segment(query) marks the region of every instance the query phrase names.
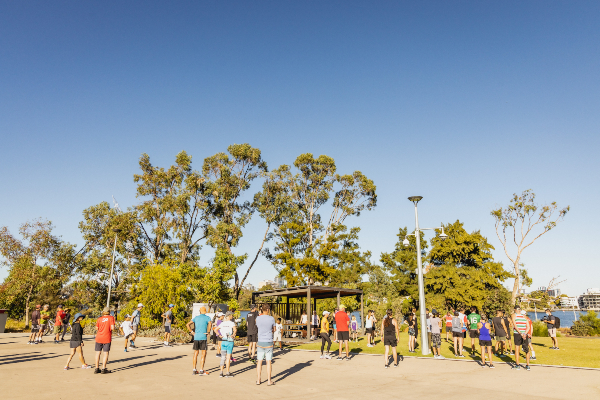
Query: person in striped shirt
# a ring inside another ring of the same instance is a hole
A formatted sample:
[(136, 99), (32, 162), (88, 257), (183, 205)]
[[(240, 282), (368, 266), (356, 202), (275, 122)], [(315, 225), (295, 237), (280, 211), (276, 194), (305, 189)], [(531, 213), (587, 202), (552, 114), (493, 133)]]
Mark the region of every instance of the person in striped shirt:
[(530, 321), (523, 315), (519, 306), (516, 306), (512, 315), (511, 318), (514, 328), (515, 360), (516, 364), (511, 368), (513, 369), (520, 370), (520, 351), (521, 345), (526, 355), (526, 370), (530, 372), (530, 367), (529, 365), (531, 352), (529, 347), (527, 338), (531, 327)]

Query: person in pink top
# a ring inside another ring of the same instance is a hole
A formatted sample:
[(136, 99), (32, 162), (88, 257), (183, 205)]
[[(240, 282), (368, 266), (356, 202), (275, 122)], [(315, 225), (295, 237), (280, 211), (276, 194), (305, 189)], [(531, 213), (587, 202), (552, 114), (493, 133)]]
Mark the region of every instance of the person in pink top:
[(346, 360), (349, 361), (349, 326), (350, 320), (347, 313), (346, 313), (344, 305), (340, 305), (339, 310), (335, 315), (335, 319), (337, 330), (337, 338), (339, 342), (339, 355), (337, 360), (343, 360), (342, 353), (342, 348), (345, 343), (346, 355)]

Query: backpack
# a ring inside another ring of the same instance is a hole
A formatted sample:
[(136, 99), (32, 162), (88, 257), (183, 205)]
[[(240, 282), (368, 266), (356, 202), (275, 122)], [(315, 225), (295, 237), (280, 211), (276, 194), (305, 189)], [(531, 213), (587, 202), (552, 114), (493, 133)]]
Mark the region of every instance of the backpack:
[(459, 317), (454, 317), (452, 320), (452, 326), (453, 330), (456, 329), (460, 331), (462, 327), (462, 325), (461, 321)]
[(560, 328), (560, 318), (559, 318), (556, 316), (554, 316), (555, 319), (554, 328)]

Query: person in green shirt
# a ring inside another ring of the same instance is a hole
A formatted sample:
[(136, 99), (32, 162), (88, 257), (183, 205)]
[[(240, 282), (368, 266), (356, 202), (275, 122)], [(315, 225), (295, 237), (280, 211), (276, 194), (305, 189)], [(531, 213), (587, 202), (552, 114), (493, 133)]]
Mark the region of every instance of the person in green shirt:
[(475, 341), (479, 336), (479, 332), (478, 325), (481, 321), (481, 317), (477, 312), (477, 307), (471, 307), (471, 314), (468, 315), (467, 318), (469, 325), (469, 335), (471, 339), (471, 356), (475, 356)]
[(40, 313), (40, 320), (39, 324), (40, 326), (38, 340), (37, 338), (38, 343), (42, 343), (42, 337), (51, 318), (51, 314), (49, 310), (49, 305), (45, 304), (43, 307), (42, 311)]

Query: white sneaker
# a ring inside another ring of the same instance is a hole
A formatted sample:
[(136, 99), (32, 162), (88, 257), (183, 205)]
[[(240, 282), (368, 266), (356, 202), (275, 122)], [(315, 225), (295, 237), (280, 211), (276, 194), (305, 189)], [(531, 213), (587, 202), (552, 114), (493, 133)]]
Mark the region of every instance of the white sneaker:
[(439, 356), (434, 354), (434, 359), (437, 359), (438, 357)]
[(441, 355), (440, 355), (436, 358), (441, 359), (445, 359), (445, 357)]
[(322, 355), (321, 354), (320, 359), (324, 359), (325, 357), (326, 356)]
[(333, 358), (329, 355), (325, 355), (324, 358), (326, 359), (330, 359)]

